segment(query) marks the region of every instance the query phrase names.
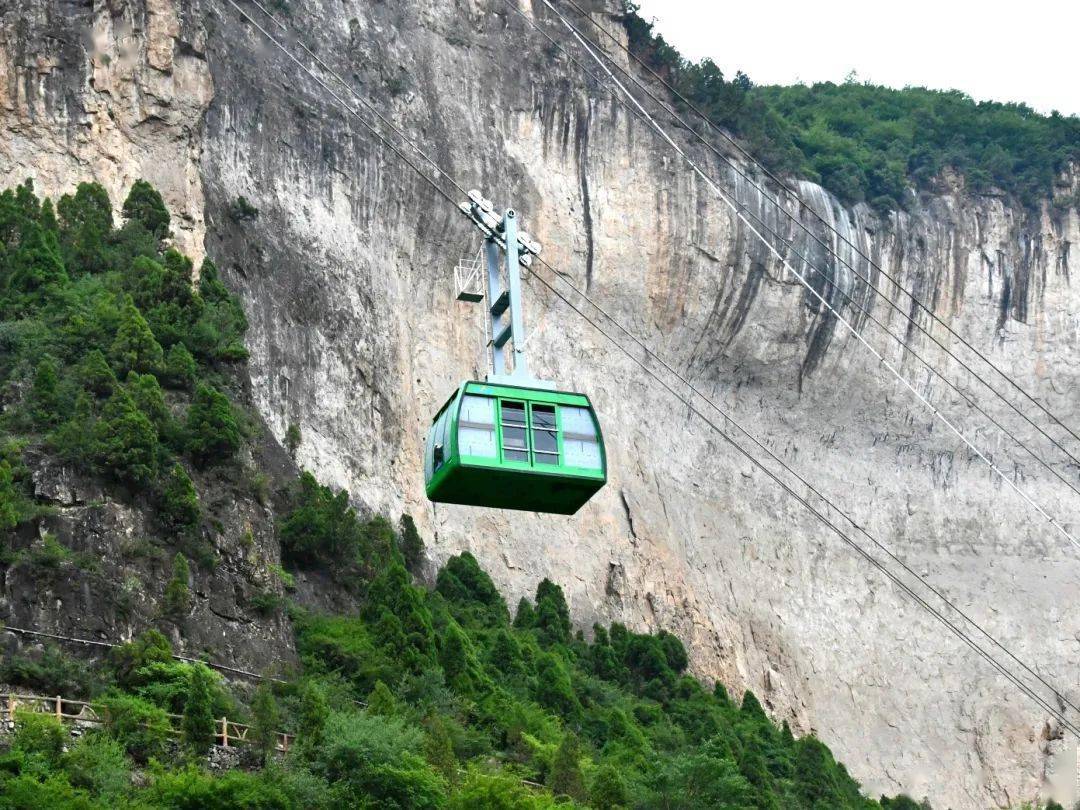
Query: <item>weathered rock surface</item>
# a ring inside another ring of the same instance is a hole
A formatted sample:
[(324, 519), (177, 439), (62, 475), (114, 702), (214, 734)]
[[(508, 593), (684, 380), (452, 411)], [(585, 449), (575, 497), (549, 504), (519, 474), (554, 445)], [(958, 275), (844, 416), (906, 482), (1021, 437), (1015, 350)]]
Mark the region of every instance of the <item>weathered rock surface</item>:
[[(278, 438), (292, 422), (304, 431), (298, 460), (373, 509), (413, 513), (428, 538), (432, 567), (457, 550), (471, 549), (514, 602), (546, 575), (564, 584), (577, 623), (620, 620), (637, 627), (664, 627), (686, 639), (697, 673), (757, 690), (774, 715), (820, 735), (870, 791), (907, 792), (953, 808), (1004, 806), (1040, 795), (1071, 799), (1076, 747), (1044, 714), (892, 586), (539, 284), (527, 283), (531, 361), (537, 374), (589, 392), (603, 417), (612, 470), (609, 486), (574, 519), (428, 505), (423, 497), (420, 452), (425, 422), (460, 379), (483, 373), (479, 313), (453, 302), (451, 267), (476, 239), (460, 216), (223, 2), (148, 3), (116, 1), (91, 15), (80, 5), (63, 20), (71, 32), (130, 19), (140, 67), (107, 98), (86, 77), (92, 51), (72, 43), (70, 52), (5, 12), (0, 41), (6, 69), (0, 173), (10, 183), (29, 173), (63, 187), (90, 173), (117, 185), (142, 174), (163, 187), (174, 210), (187, 211), (192, 241), (206, 231), (206, 248), (248, 302), (254, 400)], [(520, 211), (550, 261), (823, 492), (1075, 701), (1074, 658), (1080, 633), (1077, 551), (896, 381), (648, 130), (537, 38), (500, 0), (376, 2), (311, 0), (282, 17), (364, 97), (411, 135), (452, 175)], [(1075, 210), (1029, 214), (993, 197), (970, 197), (958, 181), (891, 218), (845, 209), (816, 186), (801, 185), (807, 202), (982, 352), (1076, 430), (1080, 293), (1075, 288), (1080, 218)], [(1038, 435), (903, 320), (912, 303), (843, 249), (857, 272), (829, 262), (830, 283), (817, 289), (1021, 488), (1074, 532), (1068, 487), (1011, 444), (921, 366), (914, 353), (931, 360), (1021, 438)], [(163, 75), (171, 38), (174, 76), (181, 54), (193, 91), (150, 94), (169, 111), (139, 138), (123, 127), (79, 141), (81, 110), (98, 103), (124, 122), (148, 77)], [(822, 248), (778, 217), (756, 191), (700, 149), (691, 153), (819, 265)], [(1072, 438), (990, 373), (982, 372), (1063, 443)], [(28, 93), (29, 67), (54, 54), (43, 93)], [(242, 195), (256, 205), (258, 217), (237, 218), (232, 204)], [(894, 342), (857, 310), (863, 304), (901, 339)], [(1074, 483), (1077, 469), (1046, 450), (1060, 475)], [(54, 5), (38, 2), (29, 18), (47, 21)], [(939, 340), (947, 333), (916, 312)], [(878, 279), (880, 295), (857, 274)]]

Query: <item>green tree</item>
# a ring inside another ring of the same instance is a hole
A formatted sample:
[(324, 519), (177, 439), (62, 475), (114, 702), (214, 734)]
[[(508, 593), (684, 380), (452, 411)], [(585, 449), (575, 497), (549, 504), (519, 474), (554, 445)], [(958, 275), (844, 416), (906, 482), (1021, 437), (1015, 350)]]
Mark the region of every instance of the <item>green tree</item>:
[(118, 382), (102, 351), (94, 347), (83, 359), (80, 365), (79, 376), (83, 387), (88, 391), (98, 397), (106, 397), (112, 394)]
[(8, 531), (14, 528), (20, 522), (20, 506), (22, 498), (15, 485), (11, 466), (8, 461), (4, 460), (0, 462), (0, 531)]
[(199, 385), (188, 412), (187, 423), (187, 448), (198, 465), (204, 466), (225, 460), (233, 455), (241, 444), (240, 430), (227, 397), (219, 391), (209, 385)]
[(318, 747), (321, 743), (323, 736), (323, 732), (329, 713), (329, 709), (324, 688), (311, 680), (306, 680), (300, 690), (299, 703), (297, 713), (297, 729), (302, 741), (306, 742), (310, 747)]
[(415, 575), (419, 573), (423, 561), (424, 545), (414, 520), (410, 514), (403, 514), (400, 520), (399, 545), (407, 570)]
[(195, 360), (185, 346), (179, 342), (172, 345), (165, 358), (165, 377), (169, 384), (181, 389), (189, 390), (193, 385), (198, 373), (198, 368)]
[(187, 558), (178, 551), (173, 560), (172, 569), (172, 575), (166, 586), (164, 597), (164, 608), (167, 615), (177, 619), (185, 617), (191, 608), (191, 596), (189, 584), (190, 578), (190, 568)]
[(556, 796), (567, 796), (577, 801), (585, 801), (586, 793), (583, 776), (580, 765), (581, 754), (579, 741), (575, 734), (568, 732), (563, 738), (555, 754), (548, 780), (549, 787)]
[(129, 393), (122, 387), (116, 390), (105, 404), (100, 418), (94, 425), (93, 445), (95, 460), (101, 468), (123, 481), (137, 485), (147, 485), (156, 477), (158, 449), (157, 433), (150, 421), (136, 406)]
[(168, 432), (172, 419), (171, 414), (165, 402), (163, 393), (156, 377), (150, 374), (142, 374), (132, 371), (126, 376), (125, 385), (136, 406), (154, 426), (160, 437)]
[(296, 453), (301, 444), (302, 439), (300, 427), (295, 423), (290, 422), (285, 434), (285, 446), (291, 457), (295, 460)]
[(37, 365), (29, 397), (30, 414), (35, 424), (41, 427), (51, 426), (61, 420), (62, 413), (62, 397), (60, 388), (59, 365), (53, 357), (46, 355)]
[(201, 514), (197, 492), (191, 479), (182, 465), (178, 462), (173, 464), (168, 475), (160, 498), (158, 515), (162, 522), (170, 531), (177, 532), (189, 531), (197, 525)]
[(382, 680), (377, 680), (374, 687), (368, 697), (367, 702), (367, 711), (373, 714), (388, 717), (396, 715), (398, 711), (397, 702), (393, 694)]
[(565, 643), (570, 639), (571, 624), (568, 607), (561, 587), (544, 578), (539, 584), (536, 591), (535, 610), (536, 615), (535, 626), (541, 641), (551, 644)]
[(280, 724), (280, 714), (276, 700), (269, 683), (264, 681), (258, 687), (252, 702), (252, 714), (251, 741), (262, 756), (264, 760), (271, 756), (276, 750), (278, 728)]
[(193, 753), (203, 755), (215, 741), (216, 725), (213, 713), (213, 675), (204, 664), (195, 664), (191, 669), (187, 695), (184, 704), (181, 727), (184, 742)]
[(427, 734), (424, 750), (428, 763), (451, 784), (457, 783), (458, 775), (458, 760), (454, 752), (452, 740), (444, 722), (438, 714), (432, 714), (424, 723)]
[(148, 324), (130, 298), (121, 309), (119, 329), (110, 349), (110, 356), (121, 373), (125, 374), (129, 371), (154, 372), (161, 371), (164, 358), (162, 348), (155, 338)]
[(594, 776), (589, 794), (589, 804), (597, 810), (614, 810), (629, 805), (629, 799), (625, 783), (618, 770), (612, 764), (606, 763), (598, 768)]
[(170, 223), (170, 216), (160, 194), (147, 182), (142, 179), (135, 181), (122, 207), (123, 216), (129, 221), (138, 222), (148, 231), (158, 238), (163, 238), (168, 234)]

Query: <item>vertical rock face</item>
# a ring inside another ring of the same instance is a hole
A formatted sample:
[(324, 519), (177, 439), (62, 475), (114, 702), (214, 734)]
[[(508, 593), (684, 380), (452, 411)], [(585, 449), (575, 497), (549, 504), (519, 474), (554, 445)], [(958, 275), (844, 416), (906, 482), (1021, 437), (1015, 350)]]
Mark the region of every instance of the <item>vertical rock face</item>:
[[(162, 187), (196, 253), (205, 218), (206, 248), (246, 299), (251, 320), (252, 382), (259, 409), (279, 439), (291, 422), (302, 427), (300, 462), (373, 509), (413, 513), (428, 539), (432, 567), (459, 550), (470, 549), (500, 583), (511, 604), (547, 575), (563, 584), (579, 625), (613, 621), (674, 631), (687, 642), (697, 673), (757, 690), (776, 717), (821, 735), (871, 791), (906, 791), (952, 808), (1003, 806), (1055, 790), (1068, 799), (1075, 747), (1048, 718), (882, 577), (534, 279), (526, 282), (530, 361), (535, 374), (590, 393), (603, 419), (611, 466), (610, 485), (573, 519), (429, 505), (423, 497), (420, 451), (425, 423), (460, 379), (483, 374), (480, 313), (453, 301), (451, 268), (477, 241), (466, 222), (355, 119), (350, 118), (226, 3), (163, 3), (67, 8), (34, 2), (32, 14), (5, 13), (0, 38), (4, 126), (0, 171), (12, 182), (29, 173), (60, 190), (89, 173), (119, 188), (141, 174)], [(1022, 439), (1042, 438), (902, 317), (909, 312), (942, 343), (950, 336), (883, 277), (892, 276), (1074, 429), (1077, 418), (1077, 211), (1025, 213), (996, 198), (967, 196), (960, 181), (891, 218), (844, 208), (817, 186), (801, 184), (807, 203), (880, 266), (878, 271), (841, 244), (837, 263), (817, 241), (782, 219), (759, 190), (697, 147), (690, 150), (745, 205), (791, 242), (786, 269), (657, 138), (496, 0), (365, 2), (310, 0), (280, 18), (383, 115), (403, 127), (448, 173), (519, 211), (551, 262), (781, 457), (1048, 679), (1068, 691), (1080, 622), (1076, 550), (910, 394), (795, 276), (797, 271), (933, 404), (951, 417), (1008, 479), (1071, 528), (1068, 487), (1004, 437), (918, 361), (924, 356)], [(62, 51), (102, 31), (134, 48), (130, 70), (79, 54)], [(990, 371), (979, 371), (1062, 443), (1071, 438)], [(806, 212), (791, 208), (817, 238), (836, 241)], [(1077, 472), (1046, 451), (1066, 481)], [(234, 204), (243, 195), (259, 210), (245, 215)], [(292, 34), (267, 23), (298, 55)], [(394, 137), (359, 104), (359, 114)], [(799, 254), (828, 274), (814, 275)]]
[(33, 178), (38, 194), (53, 196), (69, 192), (80, 178), (94, 177), (119, 201), (137, 178), (147, 179), (161, 191), (174, 216), (174, 234), (178, 246), (198, 261), (203, 251), (203, 200), (200, 160), (204, 115), (212, 96), (212, 82), (205, 55), (206, 34), (198, 4), (168, 0), (112, 0), (89, 3), (61, 0), (54, 2), (5, 2), (0, 8), (0, 107), (3, 136), (0, 140), (0, 176), (13, 182)]

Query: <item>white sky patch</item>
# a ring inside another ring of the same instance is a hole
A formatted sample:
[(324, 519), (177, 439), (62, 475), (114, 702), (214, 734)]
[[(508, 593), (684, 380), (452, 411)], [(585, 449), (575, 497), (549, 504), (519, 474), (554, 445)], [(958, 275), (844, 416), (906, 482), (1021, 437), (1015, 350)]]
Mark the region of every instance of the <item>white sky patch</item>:
[(908, 0), (888, 3), (835, 0), (814, 3), (779, 0), (734, 3), (717, 0), (638, 0), (644, 19), (656, 19), (656, 29), (688, 59), (713, 58), (728, 79), (743, 69), (756, 84), (787, 84), (823, 81), (841, 82), (853, 70), (859, 80), (893, 87), (924, 86), (936, 89), (958, 89), (978, 100), (1023, 102), (1044, 114), (1054, 110), (1080, 116), (1080, 3), (1075, 0), (1026, 0), (1022, 3), (974, 2), (967, 0)]

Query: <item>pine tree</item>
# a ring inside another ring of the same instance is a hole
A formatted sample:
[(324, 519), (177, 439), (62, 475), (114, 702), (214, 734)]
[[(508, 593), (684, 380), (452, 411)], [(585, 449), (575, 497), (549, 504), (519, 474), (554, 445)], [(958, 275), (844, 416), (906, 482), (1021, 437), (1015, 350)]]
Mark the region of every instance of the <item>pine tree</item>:
[(375, 685), (368, 697), (367, 702), (367, 711), (372, 714), (380, 716), (389, 717), (395, 715), (398, 710), (397, 702), (392, 693), (385, 683), (381, 679), (376, 681)]
[(580, 766), (580, 747), (577, 737), (572, 732), (568, 732), (563, 738), (555, 753), (548, 782), (553, 794), (557, 797), (567, 796), (577, 801), (584, 801), (586, 797), (583, 775)]
[(101, 417), (94, 426), (93, 442), (95, 461), (106, 471), (126, 482), (138, 485), (147, 485), (157, 476), (157, 434), (153, 426), (144, 414), (139, 411), (131, 397), (124, 388), (119, 387), (105, 404)]
[(213, 713), (213, 697), (212, 693), (213, 677), (209, 669), (203, 664), (194, 664), (191, 669), (186, 697), (183, 709), (181, 728), (184, 742), (193, 753), (202, 756), (214, 742), (216, 734), (216, 725)]
[(618, 770), (612, 764), (604, 764), (598, 768), (594, 777), (589, 796), (589, 804), (596, 810), (616, 810), (629, 804), (628, 796), (625, 784)]
[(19, 523), (19, 504), (21, 499), (14, 483), (14, 477), (10, 464), (5, 460), (0, 462), (0, 531), (7, 531), (14, 528)]
[(252, 702), (252, 723), (250, 739), (264, 760), (272, 756), (276, 749), (277, 743), (277, 730), (280, 723), (280, 714), (277, 703), (270, 685), (264, 680), (257, 689)]
[(403, 514), (400, 520), (400, 548), (407, 570), (415, 575), (419, 573), (423, 558), (423, 541), (417, 529), (414, 519), (408, 514)]
[(60, 389), (59, 370), (58, 361), (47, 355), (38, 363), (29, 396), (30, 413), (34, 423), (40, 427), (46, 427), (57, 423), (61, 417), (62, 403)]
[(156, 377), (150, 374), (142, 374), (132, 371), (127, 376), (125, 383), (126, 387), (136, 406), (152, 423), (160, 436), (165, 434), (172, 419), (171, 414), (164, 400), (164, 396)]
[(305, 681), (300, 691), (300, 696), (297, 714), (297, 728), (300, 738), (310, 748), (318, 747), (322, 741), (324, 728), (329, 715), (329, 710), (325, 690), (318, 684), (310, 680)]
[(111, 347), (110, 353), (113, 361), (123, 374), (133, 370), (152, 373), (161, 371), (164, 358), (162, 348), (155, 338), (148, 324), (132, 301), (128, 299), (122, 307), (119, 326), (116, 337)]
[(109, 396), (114, 390), (117, 384), (117, 379), (100, 348), (94, 348), (84, 357), (79, 370), (80, 381), (85, 389), (99, 397)]
[(536, 594), (536, 619), (535, 626), (538, 630), (541, 641), (551, 644), (565, 643), (570, 639), (571, 624), (568, 607), (561, 588), (546, 578), (539, 583)]
[(296, 423), (290, 423), (285, 434), (285, 446), (291, 457), (295, 460), (296, 453), (301, 444), (302, 439), (301, 435), (301, 431), (299, 427)]
[(183, 343), (175, 343), (169, 350), (165, 360), (165, 373), (167, 382), (171, 385), (181, 389), (190, 389), (194, 382), (198, 371), (196, 361)]
[(140, 224), (148, 231), (160, 239), (165, 237), (168, 233), (170, 224), (170, 216), (159, 192), (147, 182), (140, 179), (134, 183), (122, 207), (123, 216), (129, 221), (134, 221)]
[(182, 532), (190, 530), (197, 525), (201, 514), (197, 492), (189, 475), (180, 463), (174, 463), (165, 482), (159, 505), (159, 516), (163, 524), (172, 532)]
[(175, 619), (183, 618), (191, 610), (191, 596), (189, 584), (190, 576), (190, 566), (185, 556), (178, 551), (174, 558), (172, 568), (172, 575), (166, 586), (163, 602), (165, 613)]
[(454, 752), (452, 741), (443, 721), (438, 714), (432, 714), (424, 723), (427, 733), (424, 750), (427, 760), (445, 779), (452, 784), (456, 783), (458, 776), (458, 760)]
[(227, 459), (239, 448), (241, 441), (240, 431), (228, 399), (224, 394), (207, 385), (200, 385), (197, 389), (187, 417), (187, 448), (198, 465), (203, 466)]

